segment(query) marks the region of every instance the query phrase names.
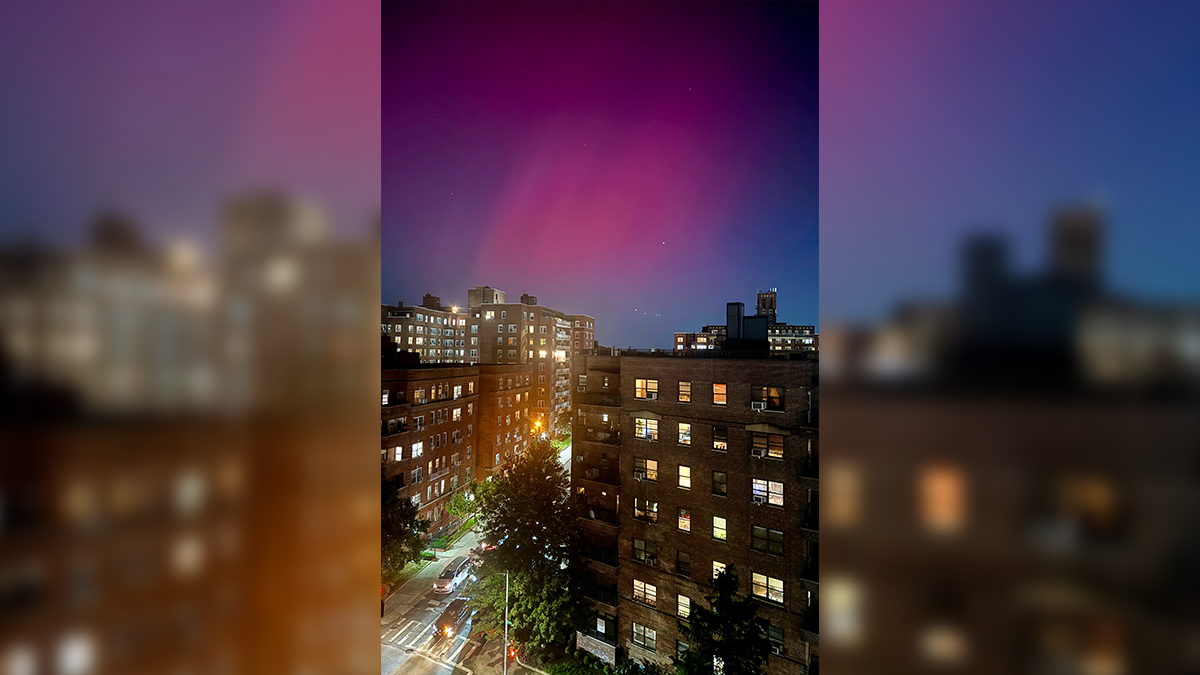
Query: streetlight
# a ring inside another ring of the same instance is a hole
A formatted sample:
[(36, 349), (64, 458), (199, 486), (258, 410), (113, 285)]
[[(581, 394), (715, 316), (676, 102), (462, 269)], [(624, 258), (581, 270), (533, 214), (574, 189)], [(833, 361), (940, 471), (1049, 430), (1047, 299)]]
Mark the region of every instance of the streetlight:
[[(504, 650), (509, 650), (508, 635), (509, 613), (509, 572), (495, 572), (488, 577), (498, 574), (502, 574), (506, 577), (505, 594), (504, 640)], [(505, 654), (504, 659), (503, 674), (507, 675), (507, 664), (509, 659), (509, 655)], [(472, 575), (474, 582), (479, 580)]]

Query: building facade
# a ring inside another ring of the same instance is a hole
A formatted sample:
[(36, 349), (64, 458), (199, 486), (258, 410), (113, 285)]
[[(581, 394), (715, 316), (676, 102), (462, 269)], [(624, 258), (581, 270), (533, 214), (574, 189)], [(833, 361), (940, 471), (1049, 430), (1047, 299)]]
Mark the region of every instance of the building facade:
[[(777, 289), (772, 288), (765, 292), (759, 291), (757, 295), (755, 317), (763, 317), (766, 321), (767, 327), (766, 331), (770, 352), (819, 352), (819, 338), (814, 325), (794, 325), (778, 322), (777, 311)], [(674, 337), (674, 351), (707, 350), (719, 349), (726, 337), (726, 325), (706, 325), (698, 332), (675, 332)]]
[(759, 615), (769, 620), (772, 651), (767, 673), (805, 673), (817, 655), (818, 574), (817, 363), (814, 355), (761, 353), (760, 358), (720, 358), (720, 350), (678, 358), (679, 354), (598, 349), (578, 355), (572, 365), (572, 384), (575, 388), (572, 481), (573, 492), (583, 500), (588, 564), (595, 577), (586, 594), (595, 601), (596, 616), (588, 631), (579, 635), (579, 645), (610, 661), (619, 653), (636, 659), (666, 662), (685, 646), (675, 623), (703, 601), (715, 571), (733, 565), (739, 576), (740, 592), (760, 601)]
[(402, 300), (395, 306), (381, 305), (381, 334), (387, 337), (401, 349), (417, 353), (425, 363), (466, 363), (475, 362), (469, 357), (466, 312), (456, 306), (442, 307), (440, 298), (426, 294), (420, 306), (405, 306)]

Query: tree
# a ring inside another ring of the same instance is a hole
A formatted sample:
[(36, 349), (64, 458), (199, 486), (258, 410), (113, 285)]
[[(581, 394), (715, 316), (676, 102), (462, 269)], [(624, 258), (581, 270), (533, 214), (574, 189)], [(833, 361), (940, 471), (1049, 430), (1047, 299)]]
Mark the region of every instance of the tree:
[(556, 411), (553, 415), (551, 426), (553, 434), (557, 437), (565, 437), (571, 435), (571, 420), (569, 415), (563, 412)]
[(461, 489), (453, 493), (446, 506), (446, 510), (456, 519), (464, 519), (475, 513), (478, 507), (478, 501), (475, 496), (477, 484), (473, 479)]
[(768, 622), (757, 614), (757, 603), (750, 597), (737, 598), (738, 582), (735, 570), (731, 565), (712, 581), (713, 594), (706, 596), (709, 607), (693, 606), (688, 621), (677, 620), (681, 637), (689, 645), (682, 657), (672, 657), (678, 671), (690, 675), (739, 675), (764, 672), (770, 652), (770, 643), (767, 636)]
[(425, 544), (425, 537), (431, 521), (418, 517), (418, 507), (409, 500), (399, 498), (399, 491), (386, 481), (381, 489), (381, 574), (384, 581), (389, 582), (397, 576), (407, 563), (420, 561)]
[(571, 497), (569, 479), (549, 441), (535, 438), (527, 451), (516, 457), (512, 465), (478, 486), (476, 491), (480, 520), (487, 540), (497, 544), (496, 548), (483, 554), (483, 564), (478, 575), (482, 580), (475, 592), (475, 605), (479, 612), (473, 624), (486, 631), (503, 631), (505, 578), (496, 572), (509, 572), (510, 638), (536, 651), (544, 644), (566, 644), (577, 629), (583, 626), (589, 616), (588, 604), (580, 593), (584, 562), (579, 554), (582, 541), (576, 524), (577, 506)]

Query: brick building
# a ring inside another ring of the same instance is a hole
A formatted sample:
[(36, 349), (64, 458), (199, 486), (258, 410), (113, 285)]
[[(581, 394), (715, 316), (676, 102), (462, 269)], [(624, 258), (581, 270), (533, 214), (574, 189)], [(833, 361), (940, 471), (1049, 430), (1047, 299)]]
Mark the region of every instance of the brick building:
[(480, 376), (480, 409), (478, 421), (480, 451), (476, 462), (477, 472), (481, 480), (488, 478), (497, 469), (529, 447), (531, 371), (527, 364), (478, 365)]
[(468, 363), (474, 360), (467, 358), (466, 314), (464, 309), (457, 306), (443, 307), (439, 298), (426, 293), (420, 306), (405, 306), (402, 300), (394, 306), (381, 305), (381, 333), (401, 349), (417, 353), (424, 363)]
[(817, 503), (818, 499), (817, 364), (814, 354), (774, 353), (764, 348), (741, 359), (719, 350), (680, 353), (598, 349), (578, 355), (572, 365), (572, 383), (575, 389), (572, 488), (583, 500), (588, 563), (596, 579), (586, 594), (596, 602), (596, 621), (578, 641), (586, 649), (611, 662), (619, 651), (635, 659), (666, 661), (683, 647), (676, 625), (709, 590), (707, 583), (721, 566), (736, 565), (743, 593), (761, 600), (760, 615), (769, 621), (774, 654), (769, 659), (767, 673), (805, 673), (817, 650)]

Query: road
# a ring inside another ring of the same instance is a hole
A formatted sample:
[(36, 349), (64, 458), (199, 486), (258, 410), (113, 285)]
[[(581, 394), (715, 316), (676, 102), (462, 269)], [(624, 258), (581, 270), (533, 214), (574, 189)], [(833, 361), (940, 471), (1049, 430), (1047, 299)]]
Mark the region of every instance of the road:
[[(386, 616), (381, 621), (381, 675), (496, 675), (502, 672), (503, 665), (501, 640), (469, 639), (472, 630), (469, 620), (456, 636), (433, 639), (432, 626), (450, 602), (461, 595), (470, 596), (473, 584), (467, 583), (452, 593), (444, 595), (433, 593), (432, 583), (447, 563), (476, 545), (478, 534), (470, 531), (446, 552), (438, 554), (438, 560), (425, 568), (388, 600)], [(508, 671), (510, 675), (518, 675), (531, 672), (510, 661)]]

